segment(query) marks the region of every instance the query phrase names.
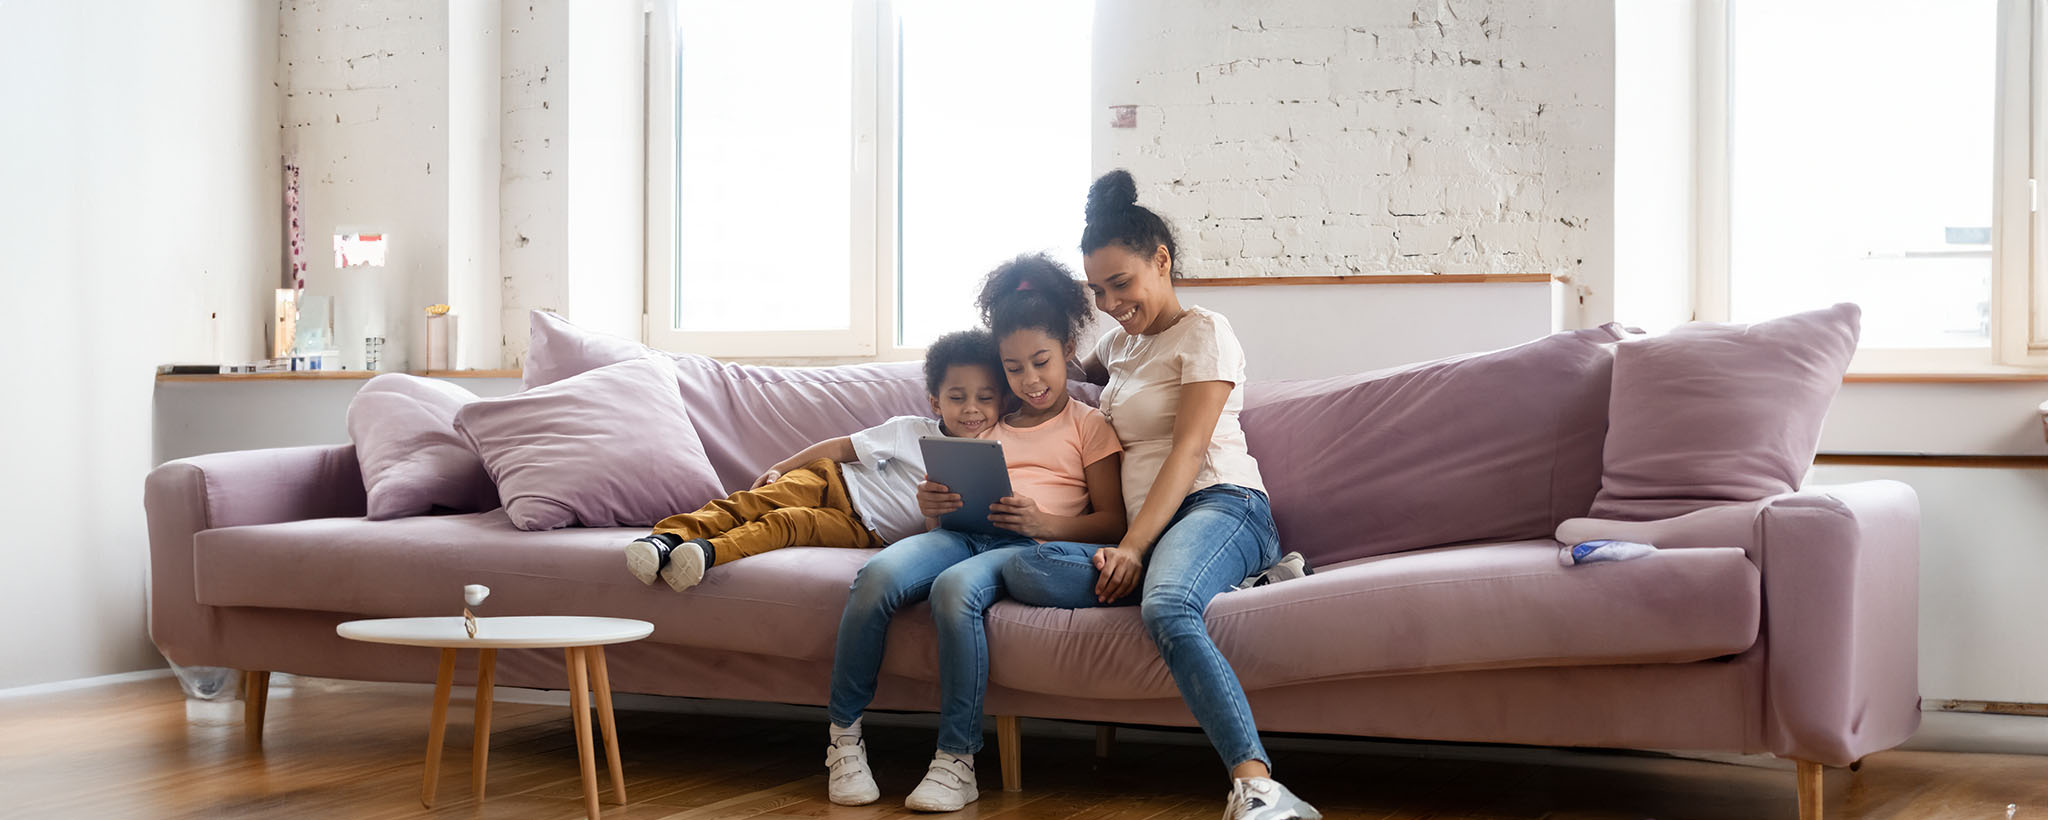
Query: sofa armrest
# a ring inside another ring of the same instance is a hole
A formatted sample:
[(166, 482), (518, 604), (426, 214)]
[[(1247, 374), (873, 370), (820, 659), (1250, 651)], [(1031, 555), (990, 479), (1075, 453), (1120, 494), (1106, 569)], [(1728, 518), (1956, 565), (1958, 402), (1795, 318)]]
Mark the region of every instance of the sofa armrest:
[(214, 665), (217, 651), (209, 637), (214, 629), (209, 608), (197, 604), (194, 571), (194, 537), (200, 530), (318, 518), (364, 515), (365, 491), (352, 445), (331, 445), (218, 453), (171, 461), (157, 467), (146, 478), (144, 498), (150, 548), (150, 630), (157, 647), (172, 661), (186, 665)]
[(1765, 596), (1766, 647), (1765, 739), (1774, 755), (1830, 765), (1845, 765), (1903, 742), (1919, 726), (1918, 657), (1919, 504), (1914, 490), (1897, 481), (1872, 481), (1833, 487), (1818, 487), (1772, 500), (1757, 518)]

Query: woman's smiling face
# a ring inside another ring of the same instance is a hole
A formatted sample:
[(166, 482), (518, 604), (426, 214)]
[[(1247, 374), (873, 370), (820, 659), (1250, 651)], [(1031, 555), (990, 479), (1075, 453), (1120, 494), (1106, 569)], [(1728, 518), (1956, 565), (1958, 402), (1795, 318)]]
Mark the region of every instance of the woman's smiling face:
[(1034, 414), (1050, 412), (1066, 394), (1067, 362), (1073, 351), (1040, 328), (1022, 328), (1011, 332), (999, 340), (999, 351), (1003, 368), (1010, 388)]
[(1084, 265), (1088, 286), (1097, 308), (1118, 322), (1127, 333), (1139, 335), (1161, 332), (1179, 317), (1179, 304), (1170, 280), (1171, 258), (1162, 244), (1150, 255), (1134, 253), (1120, 242), (1112, 242), (1084, 256)]

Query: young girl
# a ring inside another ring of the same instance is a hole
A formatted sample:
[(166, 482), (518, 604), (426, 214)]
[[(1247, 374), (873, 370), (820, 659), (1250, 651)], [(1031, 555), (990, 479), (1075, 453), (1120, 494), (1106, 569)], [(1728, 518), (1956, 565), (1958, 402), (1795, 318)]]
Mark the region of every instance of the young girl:
[[(1014, 493), (991, 507), (990, 520), (1014, 535), (987, 535), (935, 529), (886, 547), (862, 568), (852, 587), (839, 630), (829, 702), (828, 795), (838, 805), (864, 805), (879, 798), (861, 740), (861, 717), (874, 694), (891, 618), (899, 608), (929, 597), (938, 635), (941, 723), (936, 754), (923, 781), (905, 799), (906, 808), (924, 811), (955, 811), (978, 798), (973, 757), (982, 745), (981, 721), (988, 668), (984, 613), (1002, 592), (1001, 568), (1043, 539), (1114, 543), (1125, 530), (1119, 443), (1100, 411), (1068, 399), (1065, 368), (1090, 313), (1087, 295), (1066, 269), (1043, 255), (1026, 255), (1001, 265), (986, 278), (978, 303), (997, 340), (1007, 382), (1021, 404), (983, 437), (1002, 441)], [(960, 496), (928, 480), (919, 486), (918, 502), (930, 528), (936, 517), (960, 508)]]

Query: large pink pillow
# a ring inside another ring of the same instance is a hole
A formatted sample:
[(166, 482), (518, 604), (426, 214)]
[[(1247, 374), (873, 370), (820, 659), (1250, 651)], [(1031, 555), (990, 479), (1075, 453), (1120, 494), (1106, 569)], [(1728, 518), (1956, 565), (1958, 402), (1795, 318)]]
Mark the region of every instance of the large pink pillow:
[(1473, 540), (1508, 540), (1546, 536), (1563, 520), (1584, 515), (1598, 488), (1614, 343), (1621, 333), (1616, 325), (1560, 333), (1504, 350), (1337, 378), (1248, 384), (1242, 418), (1251, 454), (1257, 459), (1285, 550), (1301, 551), (1316, 565)]
[(569, 526), (648, 526), (669, 515), (690, 511), (723, 494), (677, 388), (674, 368), (663, 358), (648, 356), (609, 365), (507, 397), (474, 401), (456, 414), (456, 426), (478, 453), (497, 486), (511, 520), (522, 530), (546, 530)]
[(395, 373), (377, 376), (365, 384), (347, 406), (346, 426), (360, 463), (367, 495), (367, 517), (375, 521), (426, 514), (436, 509), (455, 512), (478, 512), (498, 507), (498, 494), (474, 449), (455, 431), (455, 415), (462, 407), (478, 399), (470, 391), (443, 381)]
[(1619, 344), (1616, 354), (1601, 487), (1591, 511), (1591, 517), (1638, 521), (1670, 518), (1710, 506), (1751, 501), (1796, 490), (1814, 457), (1824, 417), (1841, 384), (1859, 337), (1860, 308), (1845, 303), (1750, 325), (1693, 323), (1658, 337)]

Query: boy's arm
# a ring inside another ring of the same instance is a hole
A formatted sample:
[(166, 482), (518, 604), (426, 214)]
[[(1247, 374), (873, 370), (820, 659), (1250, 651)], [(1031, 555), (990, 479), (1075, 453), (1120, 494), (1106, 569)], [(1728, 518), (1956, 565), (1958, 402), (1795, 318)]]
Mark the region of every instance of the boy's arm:
[(819, 459), (828, 459), (841, 463), (858, 460), (850, 436), (843, 436), (818, 442), (772, 466), (756, 480), (753, 487), (758, 488), (776, 480), (785, 472), (796, 469)]

